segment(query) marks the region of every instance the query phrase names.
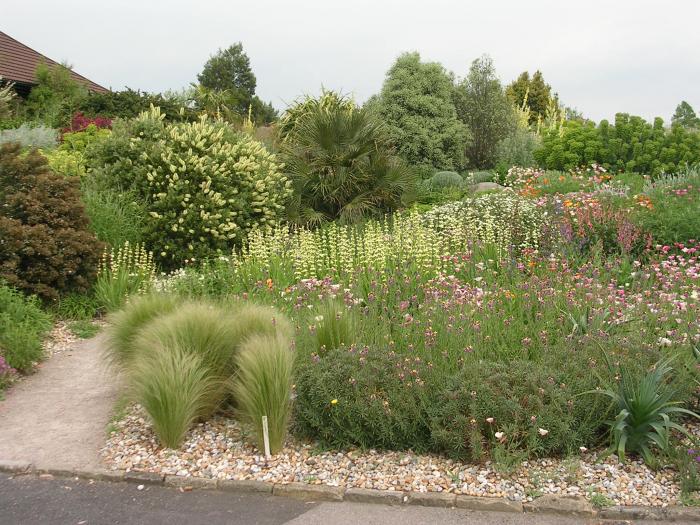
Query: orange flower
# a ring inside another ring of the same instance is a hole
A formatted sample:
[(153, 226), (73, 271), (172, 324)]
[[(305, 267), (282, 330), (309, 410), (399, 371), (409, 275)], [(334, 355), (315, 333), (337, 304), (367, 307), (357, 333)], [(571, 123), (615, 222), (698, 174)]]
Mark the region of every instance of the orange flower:
[(266, 281), (267, 288), (271, 290), (273, 287), (273, 280), (270, 278), (269, 277)]

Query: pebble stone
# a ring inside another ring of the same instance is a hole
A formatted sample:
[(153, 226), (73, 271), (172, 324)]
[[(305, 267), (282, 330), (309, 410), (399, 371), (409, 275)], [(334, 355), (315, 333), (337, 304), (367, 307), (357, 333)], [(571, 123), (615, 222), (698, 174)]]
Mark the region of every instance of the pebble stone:
[(227, 480), (231, 479), (286, 483), (298, 482), (353, 488), (399, 491), (439, 492), (476, 496), (490, 496), (525, 502), (545, 494), (584, 496), (603, 495), (616, 505), (638, 505), (663, 507), (677, 503), (680, 493), (675, 471), (669, 468), (654, 471), (646, 467), (641, 460), (628, 459), (623, 465), (614, 454), (606, 457), (599, 451), (583, 451), (578, 457), (562, 459), (542, 459), (526, 461), (507, 473), (499, 472), (492, 463), (477, 465), (464, 463), (433, 455), (418, 455), (408, 452), (380, 452), (375, 450), (321, 451), (311, 443), (300, 442), (290, 438), (281, 452), (268, 460), (254, 447), (246, 442), (244, 432), (236, 421), (220, 417), (194, 427), (179, 450), (162, 448), (143, 410), (134, 405), (117, 424), (102, 451), (103, 459), (108, 469), (151, 472), (159, 474)]

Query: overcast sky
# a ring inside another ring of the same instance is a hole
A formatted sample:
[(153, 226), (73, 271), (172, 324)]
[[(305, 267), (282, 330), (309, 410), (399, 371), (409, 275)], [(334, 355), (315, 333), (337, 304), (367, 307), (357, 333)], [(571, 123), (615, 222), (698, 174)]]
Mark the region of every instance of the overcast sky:
[(193, 81), (209, 56), (218, 49), (241, 40), (257, 79), (257, 94), (280, 109), (302, 93), (317, 93), (321, 86), (354, 94), (359, 103), (380, 90), (387, 69), (401, 52), (418, 50), (424, 60), (438, 61), (458, 76), (465, 75), (473, 59), (487, 52), (493, 58), (500, 79), (507, 84), (522, 71), (540, 69), (562, 101), (592, 119), (612, 118), (616, 112), (624, 111), (649, 118), (658, 115), (668, 120), (678, 102), (684, 99), (700, 111), (700, 3), (696, 0), (589, 0), (573, 2), (562, 0), (453, 0), (285, 0), (26, 0), (18, 1), (2, 0), (0, 30), (53, 59), (71, 63), (76, 71), (105, 87), (158, 91), (183, 88)]

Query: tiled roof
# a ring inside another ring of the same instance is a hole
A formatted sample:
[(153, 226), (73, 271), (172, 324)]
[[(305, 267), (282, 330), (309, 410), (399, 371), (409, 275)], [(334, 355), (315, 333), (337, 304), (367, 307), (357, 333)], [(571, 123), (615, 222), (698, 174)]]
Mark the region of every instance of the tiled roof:
[[(57, 65), (57, 63), (11, 37), (0, 30), (0, 77), (9, 80), (20, 83), (32, 84), (36, 83), (35, 71), (39, 63), (43, 62), (50, 66)], [(77, 81), (83, 83), (88, 89), (98, 92), (107, 92), (107, 89), (72, 71), (71, 72), (72, 78)]]

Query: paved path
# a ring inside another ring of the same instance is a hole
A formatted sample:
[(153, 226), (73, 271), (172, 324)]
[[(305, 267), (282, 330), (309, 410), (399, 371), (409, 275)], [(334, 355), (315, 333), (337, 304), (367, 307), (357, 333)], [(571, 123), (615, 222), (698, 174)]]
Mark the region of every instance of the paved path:
[[(150, 486), (139, 492), (135, 484), (94, 482), (58, 479), (44, 480), (29, 476), (10, 477), (0, 473), (0, 525), (44, 524), (59, 525), (129, 525), (134, 524), (163, 525), (217, 525), (230, 524), (253, 525), (433, 525), (588, 525), (633, 523), (627, 522), (569, 518), (546, 515), (487, 513), (456, 509), (445, 509), (411, 506), (395, 507), (369, 504), (304, 502), (286, 498), (253, 494), (207, 491), (180, 492), (176, 489)], [(634, 525), (657, 525), (662, 522), (639, 522)]]
[(8, 460), (31, 461), (38, 469), (43, 467), (84, 469), (99, 467), (99, 448), (104, 445), (106, 430), (118, 393), (113, 377), (104, 367), (100, 349), (100, 336), (92, 339), (78, 342), (72, 349), (53, 356), (41, 365), (39, 371), (12, 387), (0, 403), (0, 459)]

